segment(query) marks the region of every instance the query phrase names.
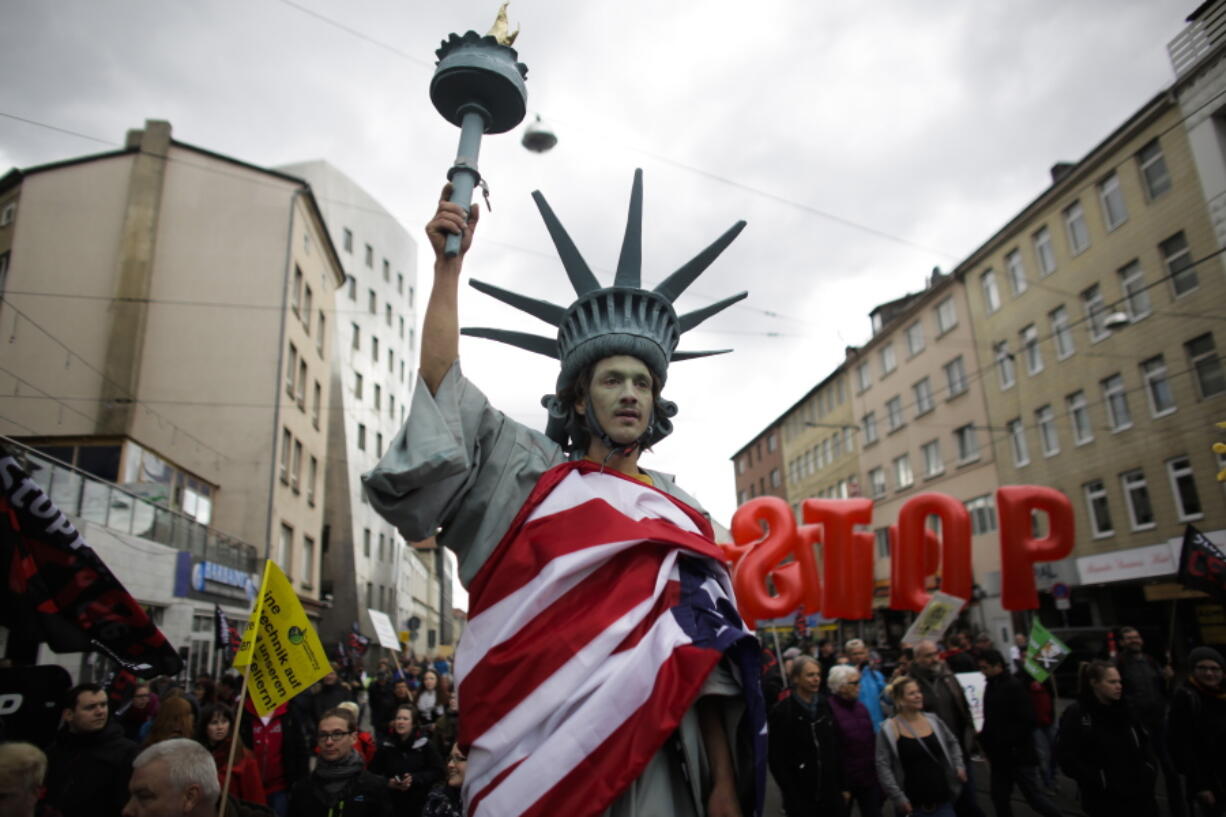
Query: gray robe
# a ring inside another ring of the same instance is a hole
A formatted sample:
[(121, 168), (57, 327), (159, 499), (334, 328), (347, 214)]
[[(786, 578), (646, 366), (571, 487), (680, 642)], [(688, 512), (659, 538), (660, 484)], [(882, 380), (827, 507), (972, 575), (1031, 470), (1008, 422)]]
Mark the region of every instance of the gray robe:
[[(370, 504), (412, 542), (433, 536), (458, 556), (461, 583), (467, 587), (501, 540), (543, 472), (568, 459), (561, 447), (542, 433), (522, 425), (491, 406), (485, 395), (462, 375), (458, 360), (447, 372), (434, 396), (420, 379), (416, 386), (408, 419), (376, 467), (362, 477)], [(695, 709), (691, 706), (678, 730), (688, 769), (700, 771), (685, 777), (677, 751), (668, 743), (656, 753), (645, 771), (606, 813), (614, 817), (697, 817), (705, 812), (705, 792), (709, 791), (708, 767)], [(700, 695), (740, 696), (740, 686), (725, 658), (709, 676)], [(700, 510), (696, 501), (678, 488), (672, 476), (644, 469), (657, 488)], [(725, 706), (725, 729), (731, 741), (740, 706)]]

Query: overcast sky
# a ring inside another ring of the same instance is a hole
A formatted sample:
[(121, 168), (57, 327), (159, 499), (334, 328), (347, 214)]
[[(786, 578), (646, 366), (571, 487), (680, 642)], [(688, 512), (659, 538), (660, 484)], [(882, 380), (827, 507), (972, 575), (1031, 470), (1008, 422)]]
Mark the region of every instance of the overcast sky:
[[(751, 298), (683, 337), (681, 349), (736, 348), (734, 355), (674, 364), (665, 394), (679, 405), (675, 431), (644, 463), (672, 473), (726, 525), (736, 505), (730, 456), (842, 361), (844, 346), (867, 340), (871, 308), (920, 287), (934, 265), (950, 269), (1046, 187), (1053, 162), (1078, 159), (1173, 79), (1165, 48), (1196, 3), (1159, 0), (880, 2), (547, 2), (516, 0), (509, 17), (523, 28), (515, 47), (528, 67), (529, 108), (551, 123), (561, 139), (552, 153), (529, 154), (514, 133), (485, 138), (480, 165), (491, 186), (494, 210), (484, 216), (466, 272), (497, 285), (567, 304), (574, 298), (528, 194), (542, 189), (600, 279), (611, 284), (634, 167), (645, 169), (644, 278), (655, 284), (741, 217), (750, 223), (740, 238), (677, 304), (682, 313), (746, 288)], [(431, 213), (459, 134), (435, 112), (427, 97), (435, 50), (449, 31), (487, 30), (498, 8), (495, 0), (372, 0), (4, 0), (0, 42), (0, 168), (21, 167), (114, 148), (147, 118), (169, 119), (176, 139), (267, 167), (322, 157), (371, 192), (416, 236)], [(540, 395), (553, 390), (556, 363), (488, 341), (465, 339), (460, 347), (465, 370), (503, 410), (543, 429)], [(465, 287), (462, 322), (548, 333), (544, 325)], [(423, 248), (418, 261), (419, 292), (429, 290), (431, 262)]]

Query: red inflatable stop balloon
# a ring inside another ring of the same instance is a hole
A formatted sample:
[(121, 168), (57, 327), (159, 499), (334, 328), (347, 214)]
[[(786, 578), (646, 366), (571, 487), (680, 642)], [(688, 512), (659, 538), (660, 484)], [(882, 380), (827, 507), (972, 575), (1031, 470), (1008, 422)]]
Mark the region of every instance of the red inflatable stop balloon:
[(873, 534), (869, 532), (855, 533), (854, 525), (871, 523), (872, 501), (868, 499), (831, 500), (806, 499), (802, 507), (805, 522), (822, 524), (824, 583), (822, 614), (828, 618), (858, 619), (872, 617), (873, 563)]
[[(1075, 522), (1071, 504), (1065, 493), (1043, 486), (1026, 485), (1022, 486), (1003, 486), (997, 490), (996, 501), (1000, 518), (1001, 578), (1001, 606), (1008, 610), (1037, 609), (1039, 604), (1033, 569), (1034, 563), (1060, 560), (1069, 556), (1075, 544)], [(1047, 514), (1049, 525), (1048, 536), (1036, 539), (1031, 534), (1031, 511), (1041, 511)]]

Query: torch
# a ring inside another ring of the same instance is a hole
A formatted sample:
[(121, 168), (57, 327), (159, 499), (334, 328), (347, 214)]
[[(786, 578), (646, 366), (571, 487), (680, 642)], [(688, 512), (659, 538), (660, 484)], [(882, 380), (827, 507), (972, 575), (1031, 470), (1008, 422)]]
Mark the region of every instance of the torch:
[[(461, 130), (457, 156), (448, 173), (452, 186), (451, 201), (460, 205), (467, 214), (471, 206), (473, 190), (483, 182), (477, 165), (482, 136), (486, 133), (503, 133), (517, 126), (525, 116), (527, 91), (525, 85), (527, 67), (517, 61), (517, 53), (511, 46), (519, 31), (508, 33), (506, 10), (508, 4), (503, 2), (493, 29), (484, 37), (471, 30), (460, 36), (452, 33), (436, 52), (438, 60), (430, 88), (431, 100), (441, 115)], [(447, 236), (444, 251), (447, 258), (459, 254), (461, 235), (453, 234)]]

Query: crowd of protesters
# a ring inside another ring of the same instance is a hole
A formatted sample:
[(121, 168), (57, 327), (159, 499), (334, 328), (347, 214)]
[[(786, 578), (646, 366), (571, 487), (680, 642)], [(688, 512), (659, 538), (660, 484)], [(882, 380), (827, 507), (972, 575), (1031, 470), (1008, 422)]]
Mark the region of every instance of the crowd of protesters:
[(347, 817), (459, 817), (465, 759), (455, 745), (459, 715), (450, 662), (441, 656), (429, 661), (382, 659), (373, 675), (346, 673), (337, 663), (320, 683), (261, 717), (249, 698), (239, 701), (241, 681), (233, 671), (218, 680), (202, 675), (188, 685), (171, 678), (139, 683), (115, 706), (102, 686), (84, 682), (71, 689), (63, 702), (61, 726), (48, 747), (16, 742), (0, 743), (0, 814), (16, 817), (149, 817), (220, 814), (222, 790), (226, 793), (226, 814), (241, 817), (340, 815)]
[[(1222, 654), (1207, 646), (1189, 652), (1184, 680), (1144, 652), (1144, 639), (1134, 627), (1119, 630), (1120, 652), (1110, 660), (1093, 660), (1078, 667), (1079, 695), (1058, 716), (1052, 689), (1026, 672), (1026, 638), (1019, 635), (1006, 656), (987, 637), (955, 632), (942, 644), (925, 640), (899, 653), (896, 667), (883, 669), (881, 660), (858, 638), (839, 646), (827, 641), (764, 653), (764, 685), (769, 717), (769, 764), (787, 817), (879, 817), (889, 804), (896, 816), (985, 817), (976, 796), (975, 761), (987, 762), (991, 810), (999, 817), (1011, 817), (1015, 790), (1035, 813), (1049, 817), (1078, 810), (1058, 789), (1057, 769), (1073, 781), (1080, 810), (1090, 817), (1158, 817), (1221, 817), (1226, 814), (1226, 687)], [(967, 690), (956, 674), (979, 671), (984, 677), (978, 730)], [(1160, 784), (1169, 808), (1161, 813), (1158, 803)]]

